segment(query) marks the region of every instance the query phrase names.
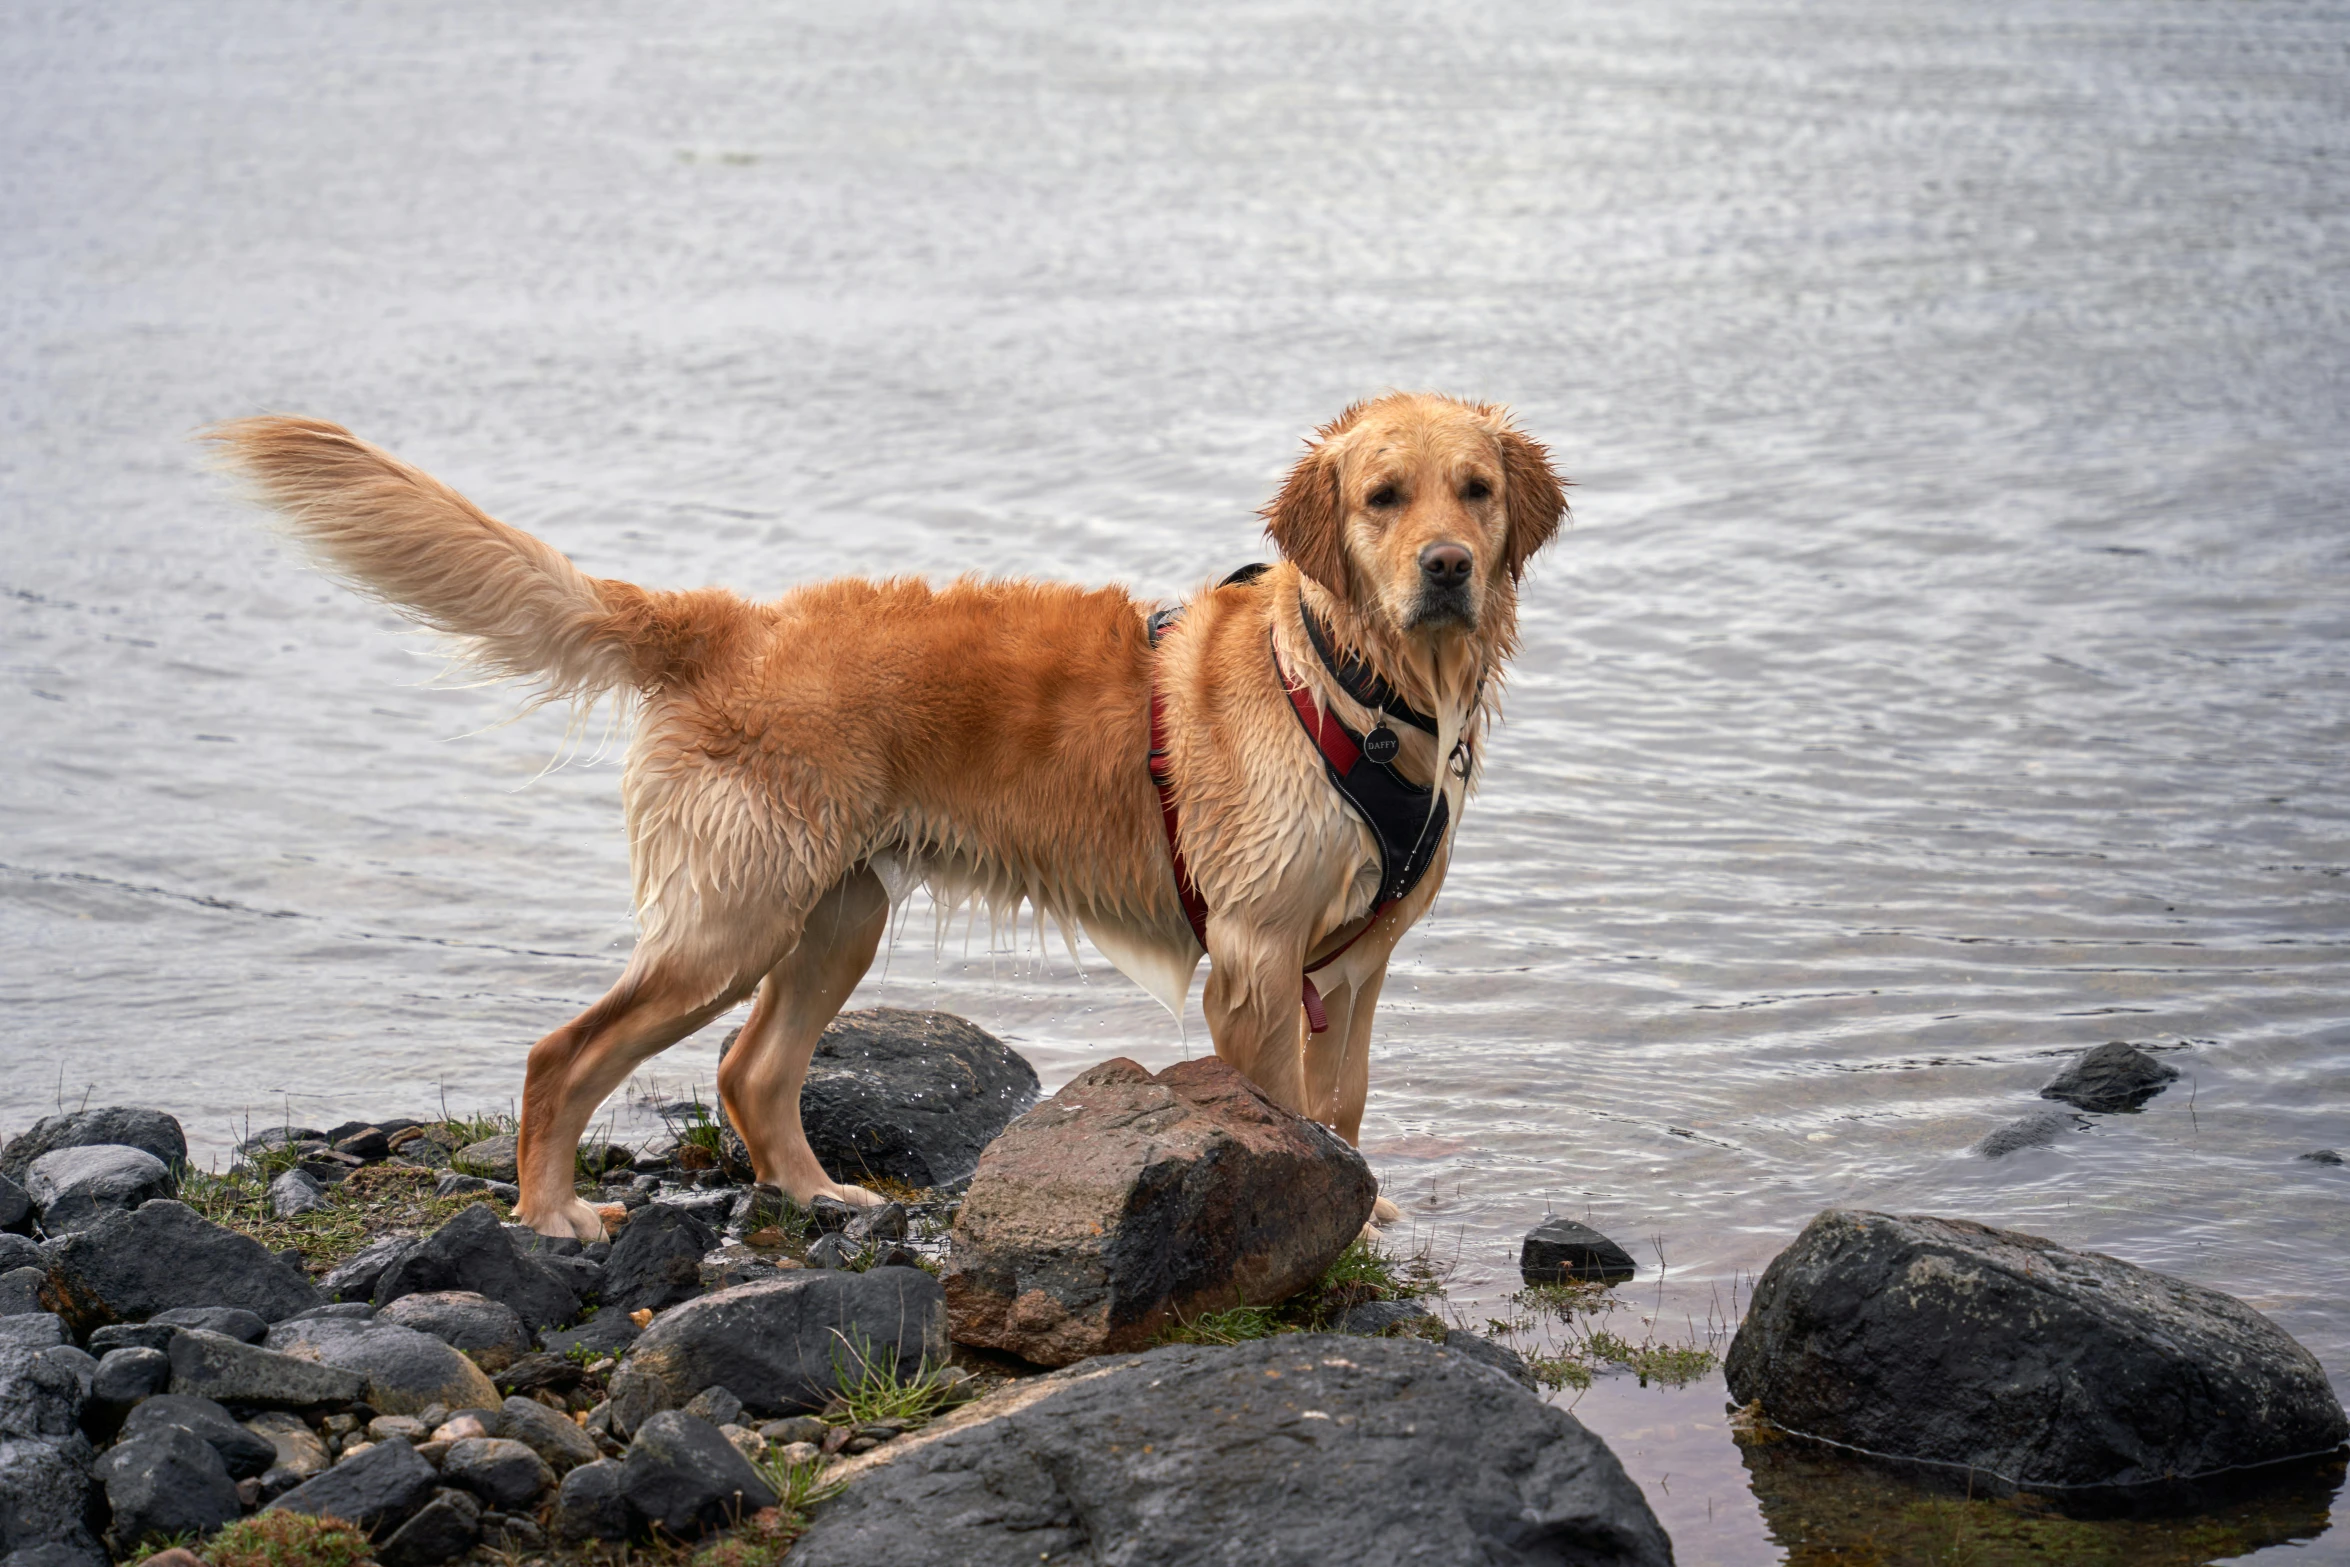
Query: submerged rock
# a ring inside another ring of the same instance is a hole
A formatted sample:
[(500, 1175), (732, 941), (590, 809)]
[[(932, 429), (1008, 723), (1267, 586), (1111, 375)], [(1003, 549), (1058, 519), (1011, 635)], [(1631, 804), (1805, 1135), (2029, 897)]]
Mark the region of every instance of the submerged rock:
[(1290, 1334), (1226, 1349), (1182, 1346), (1100, 1360), (1013, 1385), (926, 1430), (896, 1439), (834, 1472), (849, 1482), (793, 1550), (792, 1562), (810, 1567), (1030, 1567), (1042, 1557), (1159, 1564), (1244, 1560), (1257, 1567), (1353, 1562), (1538, 1563), (1664, 1567), (1672, 1548), (1641, 1495), (1603, 1443), (1570, 1415), (1425, 1341)]
[(2085, 1053), (2042, 1088), (2040, 1097), (2064, 1101), (2081, 1110), (2100, 1113), (2134, 1112), (2181, 1075), (2179, 1070), (2122, 1041), (2111, 1041)]
[(1372, 1210), (1377, 1184), (1359, 1154), (1326, 1128), (1278, 1106), (1229, 1064), (1209, 1056), (1152, 1075), (1131, 1060), (1117, 1059), (1091, 1069), (1016, 1122), (986, 1151), (956, 1219), (945, 1286), (953, 1335), (958, 1342), (1005, 1351), (1046, 1366), (1146, 1345), (1168, 1322), (1246, 1303), (1276, 1304), (1313, 1282), (1358, 1235)]
[(21, 1183), (33, 1161), (54, 1150), (99, 1145), (119, 1144), (141, 1149), (175, 1171), (187, 1165), (186, 1139), (178, 1120), (160, 1111), (117, 1105), (56, 1115), (39, 1119), (31, 1129), (9, 1142), (0, 1154), (0, 1174)]
[(665, 1393), (640, 1400), (646, 1406), (629, 1427), (659, 1408), (678, 1408), (708, 1387), (725, 1387), (762, 1418), (822, 1407), (845, 1378), (854, 1380), (865, 1362), (893, 1371), (946, 1360), (946, 1315), (940, 1285), (925, 1272), (910, 1268), (878, 1268), (861, 1274), (801, 1269), (772, 1282), (749, 1284), (712, 1294), (669, 1310), (638, 1337), (611, 1386), (616, 1407), (623, 1401), (623, 1375), (656, 1379)]
[(2106, 1257), (1963, 1221), (1827, 1210), (1765, 1270), (1726, 1363), (1730, 1394), (1788, 1430), (1894, 1457), (1967, 1466), (2021, 1486), (2137, 1486), (2328, 1450), (2350, 1436), (2350, 1424), (2315, 1357), (2274, 1324), (2233, 1297)]
[(2076, 1126), (2076, 1118), (2069, 1112), (2051, 1109), (2033, 1112), (1987, 1134), (1974, 1145), (1972, 1151), (1984, 1158), (1997, 1158), (2026, 1149), (2051, 1145)]
[(156, 1200), (130, 1212), (107, 1212), (93, 1225), (46, 1247), (50, 1287), (59, 1311), (80, 1335), (107, 1323), (143, 1320), (178, 1306), (236, 1306), (273, 1322), (320, 1303), (318, 1293), (301, 1271), (250, 1238), (206, 1220), (179, 1202)]
[(1563, 1217), (1551, 1217), (1528, 1233), (1522, 1242), (1520, 1266), (1524, 1283), (1535, 1285), (1580, 1281), (1615, 1283), (1632, 1278), (1638, 1270), (1634, 1259), (1619, 1245), (1591, 1227)]
[(840, 1014), (819, 1039), (801, 1093), (801, 1118), (811, 1146), (826, 1171), (845, 1182), (881, 1177), (923, 1190), (960, 1180), (975, 1169), (983, 1149), (1038, 1098), (1039, 1080), (1030, 1064), (995, 1037), (951, 1013), (875, 1008)]

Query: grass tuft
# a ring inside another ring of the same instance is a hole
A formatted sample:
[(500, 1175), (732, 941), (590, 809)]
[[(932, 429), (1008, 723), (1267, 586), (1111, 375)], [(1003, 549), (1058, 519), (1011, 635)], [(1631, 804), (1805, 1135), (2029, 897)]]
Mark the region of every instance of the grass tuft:
[(893, 1359), (875, 1355), (869, 1341), (835, 1332), (840, 1341), (832, 1355), (838, 1386), (820, 1417), (832, 1423), (853, 1426), (885, 1422), (917, 1427), (972, 1396), (971, 1379), (925, 1361), (917, 1364), (910, 1375)]
[(1380, 1300), (1403, 1300), (1435, 1295), (1441, 1292), (1442, 1271), (1426, 1248), (1408, 1255), (1393, 1254), (1373, 1242), (1358, 1238), (1343, 1251), (1313, 1284), (1277, 1306), (1242, 1305), (1178, 1320), (1159, 1331), (1154, 1342), (1227, 1345), (1289, 1333), (1323, 1330), (1352, 1306)]
[(262, 1513), (227, 1524), (200, 1553), (211, 1567), (356, 1567), (370, 1557), (370, 1543), (366, 1533), (343, 1521), (280, 1511)]

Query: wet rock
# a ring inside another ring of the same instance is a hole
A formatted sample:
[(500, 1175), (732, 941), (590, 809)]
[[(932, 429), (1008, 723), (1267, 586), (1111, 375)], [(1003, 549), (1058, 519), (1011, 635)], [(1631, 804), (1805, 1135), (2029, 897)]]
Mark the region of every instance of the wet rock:
[(404, 1440), (394, 1439), (374, 1446), (294, 1488), (270, 1503), (264, 1511), (285, 1511), (349, 1521), (379, 1539), (386, 1538), (431, 1499), (437, 1479), (436, 1471)]
[(632, 1511), (651, 1525), (679, 1538), (690, 1538), (712, 1528), (723, 1527), (759, 1509), (774, 1506), (779, 1499), (748, 1461), (709, 1423), (677, 1410), (654, 1414), (636, 1432), (623, 1463), (622, 1490)]
[(888, 1443), (842, 1470), (849, 1488), (821, 1510), (791, 1557), (796, 1567), (889, 1562), (894, 1567), (1029, 1567), (1042, 1556), (1157, 1563), (1227, 1560), (1240, 1540), (1252, 1565), (1400, 1560), (1491, 1562), (1666, 1565), (1671, 1546), (1636, 1488), (1603, 1443), (1569, 1415), (1420, 1340), (1293, 1335), (1224, 1348), (1177, 1347), (1095, 1361), (1011, 1387), (924, 1431)]
[(1896, 1457), (1965, 1465), (2022, 1486), (2131, 1486), (2331, 1449), (2350, 1435), (2350, 1425), (2315, 1357), (2274, 1324), (2230, 1296), (2093, 1253), (2072, 1251), (2036, 1237), (1955, 1220), (1827, 1210), (1765, 1271), (1727, 1361), (1729, 1392), (1788, 1430)]
[(39, 1245), (28, 1236), (0, 1231), (0, 1275), (23, 1268), (32, 1268), (45, 1271), (45, 1265)]
[(758, 1427), (758, 1434), (768, 1442), (781, 1445), (822, 1443), (829, 1431), (827, 1423), (813, 1416), (792, 1416), (765, 1423)]
[(45, 1247), (53, 1294), (60, 1312), (79, 1335), (111, 1322), (141, 1321), (178, 1306), (237, 1306), (273, 1322), (321, 1302), (309, 1279), (248, 1237), (209, 1222), (176, 1201), (149, 1201), (134, 1212), (104, 1214), (94, 1225)]
[(171, 1369), (168, 1357), (161, 1351), (139, 1347), (126, 1347), (109, 1351), (100, 1357), (91, 1395), (99, 1403), (119, 1407), (127, 1407), (163, 1393), (170, 1383)]
[(1530, 1286), (1590, 1280), (1611, 1284), (1632, 1278), (1638, 1270), (1635, 1261), (1620, 1245), (1588, 1226), (1563, 1217), (1550, 1217), (1527, 1234), (1521, 1244), (1521, 1276)]
[(319, 1292), (331, 1303), (352, 1303), (370, 1301), (383, 1274), (393, 1263), (423, 1243), (420, 1236), (394, 1233), (373, 1242), (322, 1278), (318, 1285)]
[(173, 1370), (172, 1391), (231, 1404), (296, 1409), (331, 1404), (346, 1404), (360, 1397), (367, 1383), (356, 1373), (239, 1342), (226, 1336), (196, 1331), (177, 1332), (168, 1351)]
[(851, 1242), (864, 1245), (879, 1241), (904, 1240), (908, 1234), (909, 1216), (903, 1205), (893, 1201), (877, 1207), (860, 1210), (840, 1232)]
[(1995, 1129), (1973, 1145), (1972, 1152), (1987, 1158), (1998, 1158), (2026, 1149), (2051, 1145), (2076, 1126), (2076, 1119), (2070, 1112), (2048, 1109), (2031, 1113), (2006, 1126)]
[(960, 1180), (975, 1169), (981, 1151), (1038, 1098), (1039, 1080), (1027, 1062), (997, 1039), (958, 1017), (938, 1012), (876, 1008), (842, 1014), (823, 1032), (801, 1092), (801, 1115), (812, 1147), (827, 1170), (848, 1181), (880, 1176), (924, 1189)]
[(445, 1172), (436, 1179), (435, 1195), (441, 1197), (460, 1195), (472, 1192), (486, 1192), (510, 1204), (520, 1201), (518, 1185), (451, 1170)]
[(834, 1197), (820, 1195), (810, 1203), (807, 1210), (812, 1228), (822, 1235), (842, 1233), (862, 1210), (854, 1208)]
[[(776, 1280), (719, 1292), (674, 1308), (655, 1320), (631, 1348), (623, 1370), (658, 1379), (668, 1391), (667, 1408), (679, 1406), (707, 1387), (722, 1386), (763, 1417), (823, 1407), (846, 1373), (853, 1377), (861, 1358), (888, 1369), (945, 1361), (945, 1305), (938, 1282), (916, 1268), (883, 1268), (857, 1274), (801, 1269)], [(611, 1384), (616, 1404), (622, 1395), (618, 1378)]]
[(409, 1294), (457, 1290), (473, 1292), (504, 1303), (534, 1329), (552, 1326), (577, 1316), (581, 1303), (569, 1285), (534, 1258), (518, 1251), (490, 1207), (478, 1204), (462, 1210), (423, 1242), (391, 1259), (378, 1278), (373, 1298), (378, 1310)]
[(660, 1310), (693, 1299), (700, 1293), (699, 1262), (719, 1241), (718, 1231), (699, 1217), (671, 1204), (653, 1203), (637, 1211), (612, 1244), (612, 1252), (602, 1271), (603, 1315), (625, 1314), (642, 1309)]
[(1537, 1390), (1536, 1377), (1522, 1355), (1507, 1346), (1477, 1334), (1455, 1329), (1447, 1331), (1442, 1341), (1445, 1352), (1507, 1377), (1529, 1391)]
[(502, 1402), (494, 1435), (529, 1446), (557, 1475), (598, 1459), (600, 1453), (594, 1442), (579, 1425), (530, 1398), (511, 1396)]
[(32, 1161), (25, 1171), (24, 1187), (40, 1214), (43, 1231), (52, 1237), (88, 1227), (106, 1213), (133, 1210), (145, 1201), (176, 1196), (177, 1184), (170, 1165), (143, 1150), (126, 1145), (102, 1144), (56, 1149)]
[(81, 1567), (104, 1567), (108, 1557), (88, 1532), (94, 1502), (88, 1443), (77, 1434), (61, 1442), (0, 1437), (0, 1555), (10, 1563), (33, 1561), (49, 1564), (69, 1560)]
[(534, 1353), (519, 1360), (498, 1375), (498, 1381), (508, 1392), (534, 1392), (542, 1389), (561, 1392), (576, 1388), (583, 1378), (584, 1368), (578, 1363), (554, 1354)]
[(479, 1540), (481, 1510), (476, 1500), (462, 1491), (444, 1489), (389, 1536), (375, 1554), (382, 1567), (434, 1567), (467, 1554)]
[(32, 1203), (29, 1195), (14, 1178), (0, 1174), (0, 1233), (25, 1231), (29, 1229), (33, 1215)]
[(34, 1309), (0, 1315), (0, 1347), (42, 1349), (66, 1344), (70, 1341), (63, 1320), (54, 1314)]
[(324, 1184), (306, 1171), (295, 1167), (280, 1174), (268, 1187), (268, 1196), (273, 1214), (281, 1220), (328, 1207)]
[(260, 1475), (276, 1461), (276, 1448), (271, 1442), (238, 1424), (224, 1407), (210, 1399), (167, 1394), (151, 1397), (130, 1412), (123, 1429), (125, 1439), (169, 1429), (185, 1431), (210, 1445), (219, 1456), (231, 1480)]
[(1148, 1344), (1167, 1323), (1243, 1303), (1276, 1303), (1314, 1281), (1360, 1232), (1376, 1196), (1376, 1183), (1362, 1157), (1327, 1129), (1277, 1106), (1228, 1063), (1207, 1056), (1154, 1076), (1124, 1058), (1093, 1068), (1015, 1123), (985, 1151), (956, 1220), (945, 1286), (955, 1339), (1051, 1366)]
[(576, 1328), (548, 1331), (540, 1336), (540, 1342), (546, 1352), (556, 1356), (568, 1356), (575, 1348), (602, 1354), (618, 1355), (634, 1342), (640, 1331), (624, 1312), (608, 1305), (594, 1317)]
[(269, 1472), (283, 1471), (301, 1480), (313, 1477), (331, 1466), (332, 1458), (323, 1440), (297, 1415), (280, 1411), (270, 1411), (255, 1415), (243, 1423), (248, 1431), (271, 1444), (275, 1454)]
[(814, 1269), (853, 1270), (862, 1257), (861, 1249), (843, 1233), (825, 1234), (809, 1247), (805, 1259), (806, 1266)]
[(607, 1399), (604, 1408), (609, 1429), (619, 1440), (627, 1440), (654, 1414), (677, 1408), (685, 1400), (662, 1376), (624, 1363), (609, 1378)]
[(138, 1347), (166, 1351), (178, 1330), (166, 1324), (154, 1323), (124, 1323), (110, 1325), (94, 1330), (88, 1337), (88, 1347), (93, 1354), (102, 1356), (117, 1348)]
[(160, 1111), (115, 1105), (44, 1117), (0, 1151), (0, 1174), (22, 1183), (35, 1160), (55, 1150), (102, 1145), (125, 1145), (143, 1150), (174, 1171), (186, 1167), (187, 1153), (184, 1133), (176, 1119)]
[(629, 1536), (632, 1521), (623, 1487), (624, 1463), (613, 1459), (598, 1459), (572, 1469), (563, 1478), (552, 1521), (554, 1535), (564, 1543), (579, 1544), (590, 1540), (617, 1541)]
[(1342, 1311), (1330, 1325), (1330, 1331), (1352, 1336), (1381, 1337), (1396, 1333), (1406, 1333), (1444, 1343), (1445, 1327), (1419, 1300), (1378, 1300), (1359, 1303)]
[(414, 1414), (436, 1403), (449, 1407), (495, 1407), (499, 1397), (489, 1377), (468, 1357), (436, 1337), (379, 1317), (368, 1322), (318, 1319), (282, 1324), (270, 1332), (269, 1346), (284, 1354), (361, 1375), (365, 1380), (364, 1400), (380, 1413)]
[(2061, 1100), (2081, 1110), (2100, 1113), (2134, 1112), (2181, 1075), (2177, 1069), (2122, 1041), (2112, 1041), (2088, 1051), (2042, 1088), (2040, 1097)]
[(214, 1448), (190, 1432), (169, 1426), (129, 1437), (100, 1456), (93, 1475), (104, 1488), (112, 1519), (111, 1533), (119, 1549), (126, 1551), (151, 1536), (207, 1535), (241, 1515), (242, 1508), (235, 1485)]
[(721, 1385), (704, 1388), (683, 1406), (683, 1412), (719, 1428), (739, 1422), (744, 1408), (742, 1401)]
[(404, 1296), (384, 1308), (373, 1320), (392, 1323), (432, 1335), (453, 1348), (468, 1353), (484, 1371), (500, 1371), (531, 1350), (531, 1333), (511, 1307), (471, 1291), (439, 1291)]
[(524, 1508), (557, 1483), (555, 1472), (531, 1447), (519, 1441), (495, 1437), (463, 1440), (454, 1443), (443, 1459), (440, 1472), (447, 1483), (467, 1489), (490, 1507), (505, 1510)]
[(2342, 1166), (2347, 1162), (2341, 1153), (2332, 1149), (2318, 1149), (2295, 1156), (2298, 1160), (2328, 1166)]
[(261, 1342), (267, 1335), (269, 1325), (257, 1313), (238, 1307), (205, 1306), (201, 1307), (179, 1307), (156, 1313), (149, 1321), (153, 1325), (218, 1333), (248, 1344)]
[(451, 1167), (458, 1172), (512, 1185), (518, 1180), (517, 1161), (517, 1137), (510, 1135), (503, 1135), (468, 1144), (458, 1149), (452, 1157)]

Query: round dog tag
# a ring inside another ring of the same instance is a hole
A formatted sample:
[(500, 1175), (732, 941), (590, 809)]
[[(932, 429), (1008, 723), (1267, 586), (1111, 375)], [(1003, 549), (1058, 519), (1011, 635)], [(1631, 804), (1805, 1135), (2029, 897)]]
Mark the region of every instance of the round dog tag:
[(1373, 762), (1384, 764), (1391, 762), (1400, 752), (1400, 740), (1393, 730), (1382, 723), (1365, 735), (1362, 746), (1363, 754)]

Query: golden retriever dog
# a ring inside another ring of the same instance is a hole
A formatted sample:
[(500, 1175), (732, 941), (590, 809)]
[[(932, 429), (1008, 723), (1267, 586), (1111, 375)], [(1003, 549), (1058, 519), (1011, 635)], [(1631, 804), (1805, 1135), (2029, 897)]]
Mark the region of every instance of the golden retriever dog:
[[(329, 423), (274, 415), (219, 425), (209, 437), (326, 570), (449, 639), (477, 671), (534, 682), (539, 699), (634, 703), (622, 791), (641, 939), (611, 991), (529, 1049), (519, 1140), (520, 1218), (542, 1233), (596, 1239), (604, 1226), (574, 1189), (574, 1148), (595, 1110), (638, 1065), (749, 997), (750, 1014), (719, 1072), (719, 1095), (757, 1170), (797, 1200), (880, 1201), (822, 1170), (801, 1129), (798, 1096), (814, 1045), (874, 958), (894, 899), (923, 883), (939, 898), (1035, 908), (1074, 926), (1169, 1007), (1180, 1008), (1204, 948), (1212, 962), (1203, 1000), (1215, 1051), (1280, 1103), (1356, 1139), (1367, 1095), (1370, 1030), (1390, 951), (1436, 896), (1514, 635), (1519, 578), (1567, 509), (1546, 453), (1498, 408), (1429, 395), (1393, 395), (1351, 408), (1319, 431), (1264, 514), (1282, 561), (1196, 595), (1172, 624), (1126, 592), (1032, 581), (831, 580), (755, 604), (725, 589), (655, 590), (587, 575), (545, 542), (494, 520), (445, 485)], [(1339, 787), (1349, 775), (1385, 790), (1384, 830)]]

